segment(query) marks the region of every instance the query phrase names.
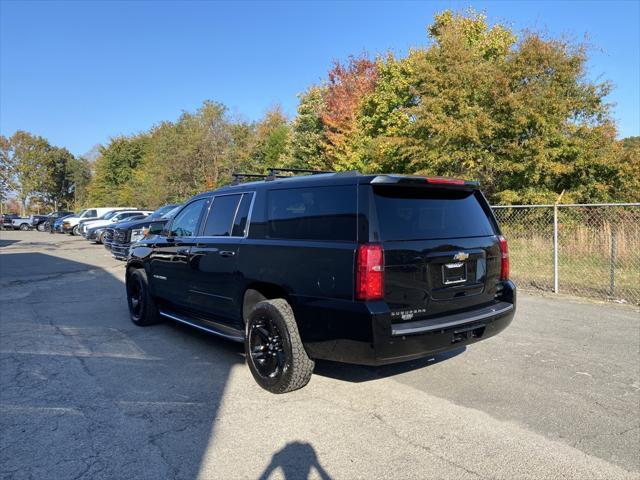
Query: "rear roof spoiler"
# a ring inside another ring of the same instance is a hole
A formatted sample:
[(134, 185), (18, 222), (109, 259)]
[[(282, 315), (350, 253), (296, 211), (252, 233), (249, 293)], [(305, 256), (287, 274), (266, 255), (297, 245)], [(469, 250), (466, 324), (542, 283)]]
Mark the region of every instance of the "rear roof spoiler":
[(426, 177), (399, 175), (379, 175), (372, 179), (370, 184), (377, 185), (417, 186), (433, 186), (449, 188), (466, 189), (475, 189), (479, 188), (479, 182), (474, 180), (467, 180), (445, 177)]

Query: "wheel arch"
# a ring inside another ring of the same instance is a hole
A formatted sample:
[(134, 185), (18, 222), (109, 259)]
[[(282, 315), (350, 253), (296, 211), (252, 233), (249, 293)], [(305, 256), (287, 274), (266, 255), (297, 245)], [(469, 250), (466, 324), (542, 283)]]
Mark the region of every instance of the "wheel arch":
[(142, 269), (144, 269), (144, 266), (142, 262), (138, 260), (132, 260), (127, 264), (125, 277), (128, 281), (128, 279), (131, 274), (133, 270)]
[(282, 298), (291, 304), (289, 297), (285, 289), (278, 285), (265, 282), (255, 282), (248, 285), (245, 289), (242, 297), (241, 310), (241, 316), (245, 324), (249, 315), (249, 314), (255, 305), (261, 301), (277, 298)]

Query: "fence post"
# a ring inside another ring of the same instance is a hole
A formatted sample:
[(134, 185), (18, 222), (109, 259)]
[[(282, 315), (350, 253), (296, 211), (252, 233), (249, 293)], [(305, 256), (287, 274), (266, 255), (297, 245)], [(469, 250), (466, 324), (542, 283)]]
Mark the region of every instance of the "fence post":
[(554, 293), (559, 293), (558, 283), (558, 207), (556, 202), (553, 209), (554, 219), (553, 244), (553, 251), (554, 273)]
[(615, 275), (617, 259), (617, 229), (615, 224), (611, 224), (611, 237), (610, 260), (610, 275), (609, 296), (614, 298), (615, 294)]

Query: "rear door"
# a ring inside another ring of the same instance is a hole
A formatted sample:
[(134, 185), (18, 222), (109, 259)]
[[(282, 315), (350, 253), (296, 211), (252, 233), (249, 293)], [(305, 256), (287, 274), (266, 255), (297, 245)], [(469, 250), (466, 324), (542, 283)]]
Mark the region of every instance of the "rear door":
[(393, 320), (405, 320), (454, 313), (493, 302), (499, 277), (501, 256), (497, 237), (498, 231), (486, 201), (477, 189), (428, 186), (381, 186), (370, 187), (377, 223), (378, 232), (384, 251), (385, 301), (390, 305)]

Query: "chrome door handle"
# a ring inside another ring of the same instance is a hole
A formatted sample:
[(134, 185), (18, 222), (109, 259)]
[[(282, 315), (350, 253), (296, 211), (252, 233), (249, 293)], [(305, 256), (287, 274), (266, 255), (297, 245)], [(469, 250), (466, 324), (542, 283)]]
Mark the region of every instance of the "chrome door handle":
[(223, 257), (232, 257), (236, 254), (235, 253), (234, 251), (226, 251), (222, 250), (224, 251), (219, 251), (219, 255)]

